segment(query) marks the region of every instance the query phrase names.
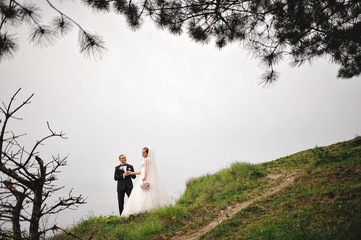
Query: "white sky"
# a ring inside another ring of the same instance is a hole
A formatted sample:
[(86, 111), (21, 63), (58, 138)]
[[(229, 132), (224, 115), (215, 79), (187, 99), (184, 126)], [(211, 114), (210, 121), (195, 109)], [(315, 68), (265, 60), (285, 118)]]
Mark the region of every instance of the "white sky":
[[(118, 163), (118, 155), (123, 152), (136, 170), (140, 168), (142, 146), (150, 145), (155, 149), (159, 163), (159, 172), (166, 188), (171, 194), (182, 193), (188, 178), (204, 175), (228, 166), (235, 160), (254, 163), (269, 161), (316, 146), (326, 145), (350, 139), (361, 133), (361, 118), (360, 99), (361, 77), (345, 80), (336, 79), (338, 66), (330, 63), (325, 59), (319, 59), (310, 66), (306, 64), (299, 68), (291, 68), (286, 61), (279, 65), (280, 77), (276, 84), (267, 88), (257, 85), (263, 69), (259, 68), (258, 61), (251, 58), (249, 53), (241, 48), (239, 44), (232, 44), (219, 51), (213, 44), (201, 45), (190, 40), (185, 34), (179, 37), (157, 29), (147, 21), (140, 30), (133, 32), (126, 25), (123, 16), (112, 14), (94, 15), (91, 10), (72, 2), (57, 3), (67, 13), (75, 19), (84, 27), (102, 36), (106, 42), (108, 51), (102, 61), (95, 62), (83, 57), (78, 50), (76, 29), (49, 48), (39, 48), (27, 43), (27, 30), (20, 28), (17, 35), (20, 42), (20, 49), (14, 58), (0, 63), (0, 100), (6, 103), (19, 87), (23, 89), (17, 99), (17, 104), (26, 99), (31, 93), (35, 93), (32, 104), (25, 107), (17, 116), (25, 119), (11, 124), (16, 133), (28, 133), (23, 142), (29, 147), (48, 133), (45, 121), (49, 121), (54, 130), (66, 132), (67, 140), (53, 139), (40, 149), (43, 158), (59, 154), (63, 156), (69, 155), (67, 167), (63, 168), (58, 185), (66, 185), (65, 190), (74, 188), (74, 192), (88, 196), (88, 203), (77, 210), (59, 214), (58, 221), (64, 225), (68, 225), (90, 214), (101, 215), (117, 213), (116, 183), (113, 179), (114, 168)], [(50, 11), (44, 7), (46, 15)]]

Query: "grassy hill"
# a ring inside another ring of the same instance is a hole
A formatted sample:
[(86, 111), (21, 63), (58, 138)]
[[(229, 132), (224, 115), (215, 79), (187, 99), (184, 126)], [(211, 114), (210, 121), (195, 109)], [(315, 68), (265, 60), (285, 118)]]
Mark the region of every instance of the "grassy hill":
[[(201, 239), (335, 239), (361, 239), (361, 136), (352, 140), (324, 147), (317, 147), (269, 162), (255, 165), (244, 163), (234, 163), (229, 168), (216, 173), (189, 180), (184, 194), (174, 206), (123, 219), (116, 216), (103, 216), (90, 218), (79, 223), (68, 231), (84, 239), (191, 239), (198, 235)], [(51, 238), (55, 240), (73, 239), (70, 235), (61, 234)], [(291, 183), (284, 185), (290, 176), (294, 176)], [(277, 187), (279, 191), (269, 192)], [(204, 232), (205, 226), (212, 226)], [(244, 205), (239, 211), (235, 208)], [(233, 210), (235, 214), (228, 214)]]

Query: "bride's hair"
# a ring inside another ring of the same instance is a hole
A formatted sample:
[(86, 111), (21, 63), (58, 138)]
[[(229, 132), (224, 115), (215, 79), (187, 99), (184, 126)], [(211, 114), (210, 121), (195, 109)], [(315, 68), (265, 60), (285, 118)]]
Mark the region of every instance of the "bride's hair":
[(145, 147), (144, 146), (143, 150), (146, 150), (147, 155), (149, 152), (149, 148)]

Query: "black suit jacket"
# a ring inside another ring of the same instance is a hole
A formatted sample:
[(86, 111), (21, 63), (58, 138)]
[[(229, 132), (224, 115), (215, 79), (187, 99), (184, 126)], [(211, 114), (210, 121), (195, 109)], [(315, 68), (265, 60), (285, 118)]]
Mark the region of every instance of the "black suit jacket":
[[(117, 190), (118, 192), (122, 190), (128, 189), (132, 189), (133, 187), (132, 178), (135, 179), (136, 177), (136, 175), (129, 175), (125, 177), (122, 175), (125, 173), (124, 171), (120, 169), (121, 165), (118, 165), (115, 169), (114, 176), (114, 180), (117, 181)], [(127, 171), (131, 171), (134, 172), (134, 170), (133, 166), (129, 164), (125, 164), (127, 167)]]

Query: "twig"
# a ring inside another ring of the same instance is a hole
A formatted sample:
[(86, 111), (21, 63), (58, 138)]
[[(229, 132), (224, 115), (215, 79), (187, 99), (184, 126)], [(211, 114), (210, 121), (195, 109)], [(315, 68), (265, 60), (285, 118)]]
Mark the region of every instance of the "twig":
[(40, 233), (44, 233), (48, 231), (54, 231), (52, 232), (59, 230), (60, 230), (76, 239), (80, 239), (81, 240), (81, 238), (67, 230), (56, 225), (53, 226), (53, 227), (46, 229), (45, 229)]

